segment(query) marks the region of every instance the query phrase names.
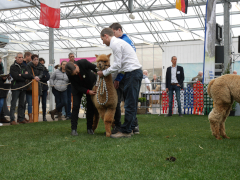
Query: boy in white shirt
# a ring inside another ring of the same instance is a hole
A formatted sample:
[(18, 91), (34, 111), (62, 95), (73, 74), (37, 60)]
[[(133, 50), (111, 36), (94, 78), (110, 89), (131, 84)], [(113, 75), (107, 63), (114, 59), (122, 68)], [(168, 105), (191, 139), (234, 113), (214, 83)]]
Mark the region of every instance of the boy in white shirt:
[(143, 78), (142, 69), (142, 65), (140, 64), (136, 54), (132, 47), (128, 43), (123, 40), (119, 39), (115, 37), (113, 32), (111, 28), (106, 28), (101, 31), (101, 39), (104, 41), (102, 42), (112, 49), (114, 57), (114, 64), (107, 69), (103, 71), (98, 71), (99, 77), (107, 76), (111, 73), (118, 72), (125, 72), (124, 94), (125, 98), (125, 115), (124, 122), (119, 132), (111, 135), (112, 138), (131, 137), (131, 133), (134, 128), (134, 123), (132, 123), (135, 119), (137, 108), (138, 97), (141, 84), (142, 76)]

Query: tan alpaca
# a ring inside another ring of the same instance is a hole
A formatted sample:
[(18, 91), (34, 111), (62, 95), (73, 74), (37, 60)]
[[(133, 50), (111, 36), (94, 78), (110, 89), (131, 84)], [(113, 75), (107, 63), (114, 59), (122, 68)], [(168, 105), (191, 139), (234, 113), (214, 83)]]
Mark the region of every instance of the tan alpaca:
[[(114, 121), (114, 117), (118, 100), (118, 98), (116, 90), (114, 87), (112, 79), (112, 75), (110, 74), (109, 76), (103, 77), (106, 83), (107, 90), (108, 94), (108, 99), (106, 103), (106, 99), (107, 97), (106, 94), (106, 90), (102, 95), (100, 94), (103, 89), (103, 81), (102, 83), (98, 85), (99, 90), (95, 87), (93, 88), (97, 91), (98, 90), (98, 101), (97, 98), (97, 94), (93, 96), (92, 95), (92, 100), (97, 110), (97, 111), (94, 112), (93, 124), (92, 128), (94, 132), (96, 128), (97, 128), (100, 116), (103, 120), (105, 125), (106, 134), (106, 137), (110, 137), (111, 133), (111, 125), (112, 125)], [(110, 66), (110, 58), (111, 54), (107, 55), (104, 54), (100, 55), (94, 55), (98, 58), (96, 60), (97, 64), (97, 68), (102, 71), (106, 69)], [(105, 104), (103, 105), (99, 104), (99, 102)], [(100, 82), (99, 78), (98, 81)]]
[(210, 113), (208, 117), (209, 120), (212, 133), (216, 138), (217, 139), (221, 139), (220, 135), (224, 138), (230, 138), (226, 135), (225, 130), (225, 122), (230, 112), (234, 100), (240, 103), (240, 77), (239, 75), (227, 74), (210, 81), (207, 91), (210, 97), (213, 99), (214, 103), (214, 107)]

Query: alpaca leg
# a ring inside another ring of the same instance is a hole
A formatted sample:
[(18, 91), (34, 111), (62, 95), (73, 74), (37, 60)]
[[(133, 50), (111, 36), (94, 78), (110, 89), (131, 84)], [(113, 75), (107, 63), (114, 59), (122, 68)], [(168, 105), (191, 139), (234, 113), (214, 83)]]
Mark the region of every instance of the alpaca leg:
[(222, 122), (220, 124), (220, 135), (224, 138), (230, 139), (229, 138), (226, 134), (225, 131), (225, 123), (226, 119), (229, 115), (231, 109), (231, 105), (227, 107), (226, 108), (226, 112), (223, 117)]
[(221, 140), (219, 139), (221, 139), (220, 134), (220, 121), (222, 120), (222, 116), (221, 112), (219, 112), (217, 107), (214, 107), (210, 113), (208, 117), (208, 118), (210, 122), (210, 126), (212, 131), (212, 136), (213, 134), (216, 138), (217, 139)]
[(94, 113), (93, 122), (92, 129), (94, 132), (97, 128), (99, 121), (100, 117), (99, 119), (99, 114), (97, 110), (95, 110)]
[(113, 122), (116, 109), (107, 109), (107, 110), (104, 117), (104, 121), (106, 133), (106, 137), (110, 137), (111, 133), (111, 126)]
[(106, 109), (102, 108), (97, 110), (99, 111), (98, 112), (102, 120), (104, 120), (105, 115), (106, 111)]

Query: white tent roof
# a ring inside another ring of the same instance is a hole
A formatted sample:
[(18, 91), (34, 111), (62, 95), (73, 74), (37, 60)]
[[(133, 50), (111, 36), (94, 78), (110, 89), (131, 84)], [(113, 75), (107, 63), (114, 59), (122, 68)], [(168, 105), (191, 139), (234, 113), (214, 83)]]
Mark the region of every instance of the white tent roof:
[[(61, 19), (60, 28), (54, 30), (55, 47), (61, 49), (68, 49), (70, 50), (78, 48), (102, 45), (100, 34), (102, 28), (108, 27), (113, 23), (118, 22), (123, 26), (123, 30), (133, 41), (136, 45), (144, 43), (153, 43), (159, 45), (173, 41), (199, 40), (200, 38), (204, 37), (205, 17), (206, 0), (189, 0), (188, 14), (184, 14), (175, 8), (175, 0), (137, 0), (133, 1), (133, 14), (136, 19), (130, 19), (129, 16), (130, 15), (127, 0), (93, 0), (85, 1), (61, 0)], [(8, 36), (10, 40), (15, 40), (28, 43), (22, 44), (13, 41), (8, 44), (5, 48), (21, 50), (43, 50), (48, 49), (49, 43), (48, 28), (39, 24), (40, 11), (38, 0), (0, 0), (0, 33)], [(235, 5), (237, 3), (232, 1), (232, 7), (230, 11), (230, 21), (232, 36), (236, 37), (240, 35), (240, 12)], [(223, 26), (223, 4), (218, 2), (216, 9), (217, 23)], [(78, 22), (78, 18), (96, 24), (96, 27), (91, 27)], [(149, 13), (153, 12), (165, 18), (164, 22), (156, 18)], [(18, 25), (35, 30), (35, 32), (30, 32), (26, 30), (15, 28)], [(189, 31), (188, 33), (179, 29), (179, 26), (183, 27)], [(61, 36), (69, 37), (69, 39), (61, 39)]]

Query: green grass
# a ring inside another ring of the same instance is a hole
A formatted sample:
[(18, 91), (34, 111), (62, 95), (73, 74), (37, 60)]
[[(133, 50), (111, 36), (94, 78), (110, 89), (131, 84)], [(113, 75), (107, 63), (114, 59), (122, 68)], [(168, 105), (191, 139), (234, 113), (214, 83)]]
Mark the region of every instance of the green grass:
[[(202, 116), (186, 115), (182, 118), (176, 116), (165, 118), (163, 116), (151, 115), (139, 115), (140, 133), (129, 138), (115, 139), (104, 137), (105, 130), (102, 120), (94, 135), (88, 135), (86, 132), (86, 119), (79, 119), (78, 130), (79, 136), (75, 137), (70, 136), (70, 121), (50, 122), (46, 122), (13, 126), (8, 126), (0, 127), (0, 145), (5, 145), (0, 147), (0, 179), (42, 179), (78, 179), (148, 179), (205, 179), (209, 180), (218, 179), (240, 179), (240, 129), (238, 117), (229, 117), (226, 123), (226, 133), (232, 139), (217, 140), (211, 135), (209, 122), (206, 116)], [(166, 161), (166, 158), (172, 156), (178, 159), (174, 162)]]

